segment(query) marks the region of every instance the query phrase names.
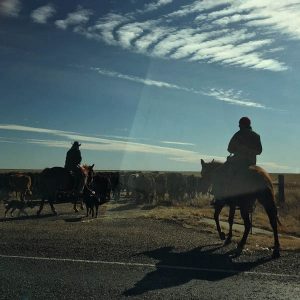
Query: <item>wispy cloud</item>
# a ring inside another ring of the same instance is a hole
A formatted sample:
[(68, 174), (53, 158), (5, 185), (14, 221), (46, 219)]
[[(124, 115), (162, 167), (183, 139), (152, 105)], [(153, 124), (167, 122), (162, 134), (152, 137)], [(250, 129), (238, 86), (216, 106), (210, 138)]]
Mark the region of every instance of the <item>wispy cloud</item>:
[(166, 144), (180, 145), (187, 146), (195, 146), (195, 144), (191, 143), (184, 142), (172, 141), (161, 141), (161, 143)]
[(99, 74), (105, 76), (127, 80), (138, 83), (159, 88), (164, 88), (178, 90), (190, 93), (198, 94), (207, 96), (212, 97), (216, 100), (226, 102), (229, 104), (251, 107), (256, 108), (267, 108), (262, 104), (258, 103), (242, 97), (242, 91), (235, 92), (233, 89), (227, 90), (213, 88), (209, 89), (198, 90), (162, 81), (160, 81), (124, 74), (113, 71), (107, 70), (100, 68), (94, 68), (94, 67), (90, 69), (95, 71)]
[(7, 16), (13, 17), (17, 17), (18, 16), (21, 9), (21, 2), (18, 0), (1, 0), (0, 3), (0, 14)]
[(227, 102), (230, 104), (259, 108), (261, 108), (265, 109), (266, 107), (265, 105), (245, 99), (246, 98), (241, 98), (241, 91), (235, 91), (231, 89), (230, 90), (226, 90), (220, 89), (212, 88), (206, 92), (203, 92), (205, 95), (213, 97), (221, 101)]
[(61, 29), (66, 29), (70, 26), (79, 25), (87, 23), (89, 21), (90, 17), (93, 13), (90, 9), (84, 9), (80, 7), (77, 7), (79, 8), (75, 11), (67, 15), (66, 19), (60, 20), (56, 20), (55, 23), (56, 26)]
[(48, 4), (40, 7), (31, 12), (31, 16), (32, 20), (36, 23), (45, 24), (47, 23), (48, 19), (52, 17), (56, 11), (55, 9), (51, 3)]
[[(273, 55), (271, 50), (275, 48), (279, 51), (284, 51), (285, 43), (281, 41), (287, 38), (300, 39), (300, 6), (298, 0), (275, 1), (269, 0), (247, 0), (243, 1), (235, 0), (221, 0), (191, 1), (186, 5), (181, 5), (177, 2), (172, 0), (157, 0), (146, 4), (142, 9), (134, 9), (125, 13), (116, 11), (110, 12), (94, 21), (90, 20), (93, 11), (79, 7), (75, 11), (68, 14), (65, 19), (54, 21), (57, 27), (64, 30), (70, 27), (77, 33), (81, 34), (90, 39), (94, 39), (132, 51), (165, 59), (181, 59), (189, 61), (224, 65), (259, 70), (266, 70), (278, 72), (287, 70), (288, 66)], [(53, 11), (49, 4), (32, 12), (32, 17), (35, 22), (46, 23)], [(5, 0), (0, 4), (5, 7), (6, 14), (14, 14), (17, 0)], [(149, 12), (156, 10), (155, 18)]]
[[(259, 5), (256, 9), (254, 1), (248, 0), (243, 5), (238, 1), (217, 1), (195, 1), (191, 4), (177, 8), (174, 2), (168, 7), (174, 11), (160, 16), (159, 15), (154, 19), (139, 20), (139, 15), (133, 11), (125, 14), (109, 14), (99, 19), (96, 24), (85, 28), (81, 28), (80, 33), (90, 38), (100, 39), (111, 45), (118, 45), (126, 49), (152, 56), (163, 58), (182, 59), (242, 67), (261, 70), (282, 71), (287, 69), (286, 65), (273, 57), (269, 57), (275, 38), (270, 38), (268, 33), (259, 30), (259, 35), (249, 28), (256, 22), (265, 22), (268, 17), (262, 10), (264, 5)], [(157, 9), (163, 5), (172, 3), (169, 1), (158, 1), (146, 7)], [(182, 16), (197, 15), (193, 18), (195, 22), (186, 21)], [(238, 26), (231, 26), (232, 23), (238, 23)]]
[(82, 144), (81, 149), (99, 151), (115, 151), (133, 153), (145, 153), (163, 155), (168, 158), (176, 158), (180, 157), (183, 159), (186, 157), (198, 155), (207, 159), (212, 157), (209, 155), (201, 154), (196, 152), (172, 147), (164, 147), (150, 144), (113, 139), (82, 135), (78, 133), (42, 128), (31, 127), (13, 124), (0, 124), (0, 130), (13, 131), (18, 131), (32, 133), (44, 133), (54, 137), (59, 137), (65, 140), (42, 139), (30, 138), (21, 139), (19, 138), (4, 138), (3, 142), (18, 142), (34, 144), (48, 147), (69, 148), (70, 146), (70, 141), (79, 140)]
[(152, 3), (146, 4), (144, 10), (141, 12), (148, 12), (156, 10), (163, 6), (167, 5), (173, 2), (173, 0), (157, 0), (153, 2)]

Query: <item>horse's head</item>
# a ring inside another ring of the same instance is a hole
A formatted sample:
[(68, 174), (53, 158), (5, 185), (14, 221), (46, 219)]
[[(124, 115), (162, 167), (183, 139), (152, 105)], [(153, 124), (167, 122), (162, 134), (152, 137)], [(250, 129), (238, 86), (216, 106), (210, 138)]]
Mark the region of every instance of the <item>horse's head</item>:
[(94, 169), (93, 171), (94, 164), (90, 166), (88, 165), (84, 165), (82, 166), (82, 170), (86, 178), (86, 185), (89, 186), (91, 185), (93, 180), (94, 174)]
[(202, 158), (201, 161), (201, 167), (202, 165), (201, 174), (202, 178), (204, 178), (208, 176), (211, 176), (215, 169), (219, 167), (222, 163), (219, 162), (214, 160), (214, 159), (210, 162), (206, 163)]
[(218, 169), (222, 164), (223, 163), (214, 160), (214, 159), (210, 162), (206, 163), (202, 158), (201, 160), (201, 164), (202, 168), (201, 170), (202, 184), (202, 188), (204, 192), (208, 192), (209, 189), (212, 183), (212, 179), (216, 169)]

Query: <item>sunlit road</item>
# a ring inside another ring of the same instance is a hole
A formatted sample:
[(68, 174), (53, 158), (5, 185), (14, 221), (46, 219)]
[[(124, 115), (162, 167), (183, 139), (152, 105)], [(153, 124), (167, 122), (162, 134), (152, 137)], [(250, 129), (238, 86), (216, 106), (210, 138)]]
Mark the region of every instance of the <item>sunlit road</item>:
[(78, 222), (68, 222), (51, 217), (23, 221), (1, 222), (0, 267), (0, 299), (119, 299), (129, 297), (140, 299), (300, 299), (299, 253), (291, 252), (283, 252), (282, 257), (276, 260), (270, 260), (271, 252), (265, 251), (243, 254), (238, 258), (233, 258), (228, 254), (234, 246), (221, 247), (215, 235), (200, 230), (188, 229), (173, 223), (143, 219), (123, 219), (105, 218), (86, 223)]

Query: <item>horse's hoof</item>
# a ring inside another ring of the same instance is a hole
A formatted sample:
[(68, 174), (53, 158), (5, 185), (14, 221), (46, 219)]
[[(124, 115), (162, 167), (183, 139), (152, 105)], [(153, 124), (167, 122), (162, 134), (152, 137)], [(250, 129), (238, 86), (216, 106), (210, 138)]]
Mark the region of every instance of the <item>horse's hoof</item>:
[(274, 249), (272, 254), (272, 258), (275, 259), (279, 258), (280, 257), (280, 253), (279, 249)]
[(237, 245), (237, 249), (242, 249), (242, 251), (245, 245), (245, 243), (243, 243), (239, 242)]
[(226, 237), (224, 232), (221, 232), (220, 234), (220, 238), (221, 240), (225, 240), (225, 236)]
[(78, 209), (74, 209), (74, 212), (77, 213), (79, 212)]
[(227, 238), (224, 243), (224, 247), (225, 246), (229, 245), (232, 241), (230, 238)]

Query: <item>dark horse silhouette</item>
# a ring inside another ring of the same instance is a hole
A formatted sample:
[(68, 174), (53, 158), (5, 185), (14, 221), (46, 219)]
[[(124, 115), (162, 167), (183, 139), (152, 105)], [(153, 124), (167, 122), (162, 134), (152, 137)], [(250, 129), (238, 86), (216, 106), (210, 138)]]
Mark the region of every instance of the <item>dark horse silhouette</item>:
[(74, 209), (77, 213), (76, 205), (80, 198), (82, 194), (84, 187), (90, 185), (93, 179), (93, 169), (94, 165), (90, 166), (84, 165), (80, 167), (81, 169), (79, 183), (74, 191), (74, 179), (72, 175), (64, 168), (60, 167), (47, 168), (42, 171), (40, 175), (40, 192), (42, 200), (37, 215), (40, 215), (44, 205), (45, 201), (47, 199), (53, 213), (57, 214), (53, 204), (57, 200), (59, 195), (62, 193), (68, 194), (69, 198), (74, 202)]
[(280, 224), (277, 213), (277, 209), (275, 202), (274, 190), (270, 176), (265, 170), (257, 166), (253, 166), (241, 173), (232, 180), (223, 177), (229, 176), (224, 171), (225, 169), (222, 162), (213, 161), (206, 163), (201, 159), (202, 170), (201, 171), (203, 182), (207, 189), (212, 185), (212, 193), (215, 199), (215, 218), (218, 231), (221, 239), (225, 238), (224, 234), (221, 230), (219, 223), (219, 215), (223, 207), (226, 205), (230, 206), (229, 221), (230, 229), (228, 238), (225, 243), (229, 243), (231, 241), (232, 231), (232, 226), (234, 217), (235, 209), (238, 205), (244, 224), (245, 230), (242, 238), (237, 247), (237, 252), (241, 252), (244, 247), (252, 224), (249, 215), (256, 200), (261, 203), (267, 213), (274, 236), (274, 247), (272, 256), (275, 258), (280, 256), (280, 246), (278, 237), (277, 222)]

